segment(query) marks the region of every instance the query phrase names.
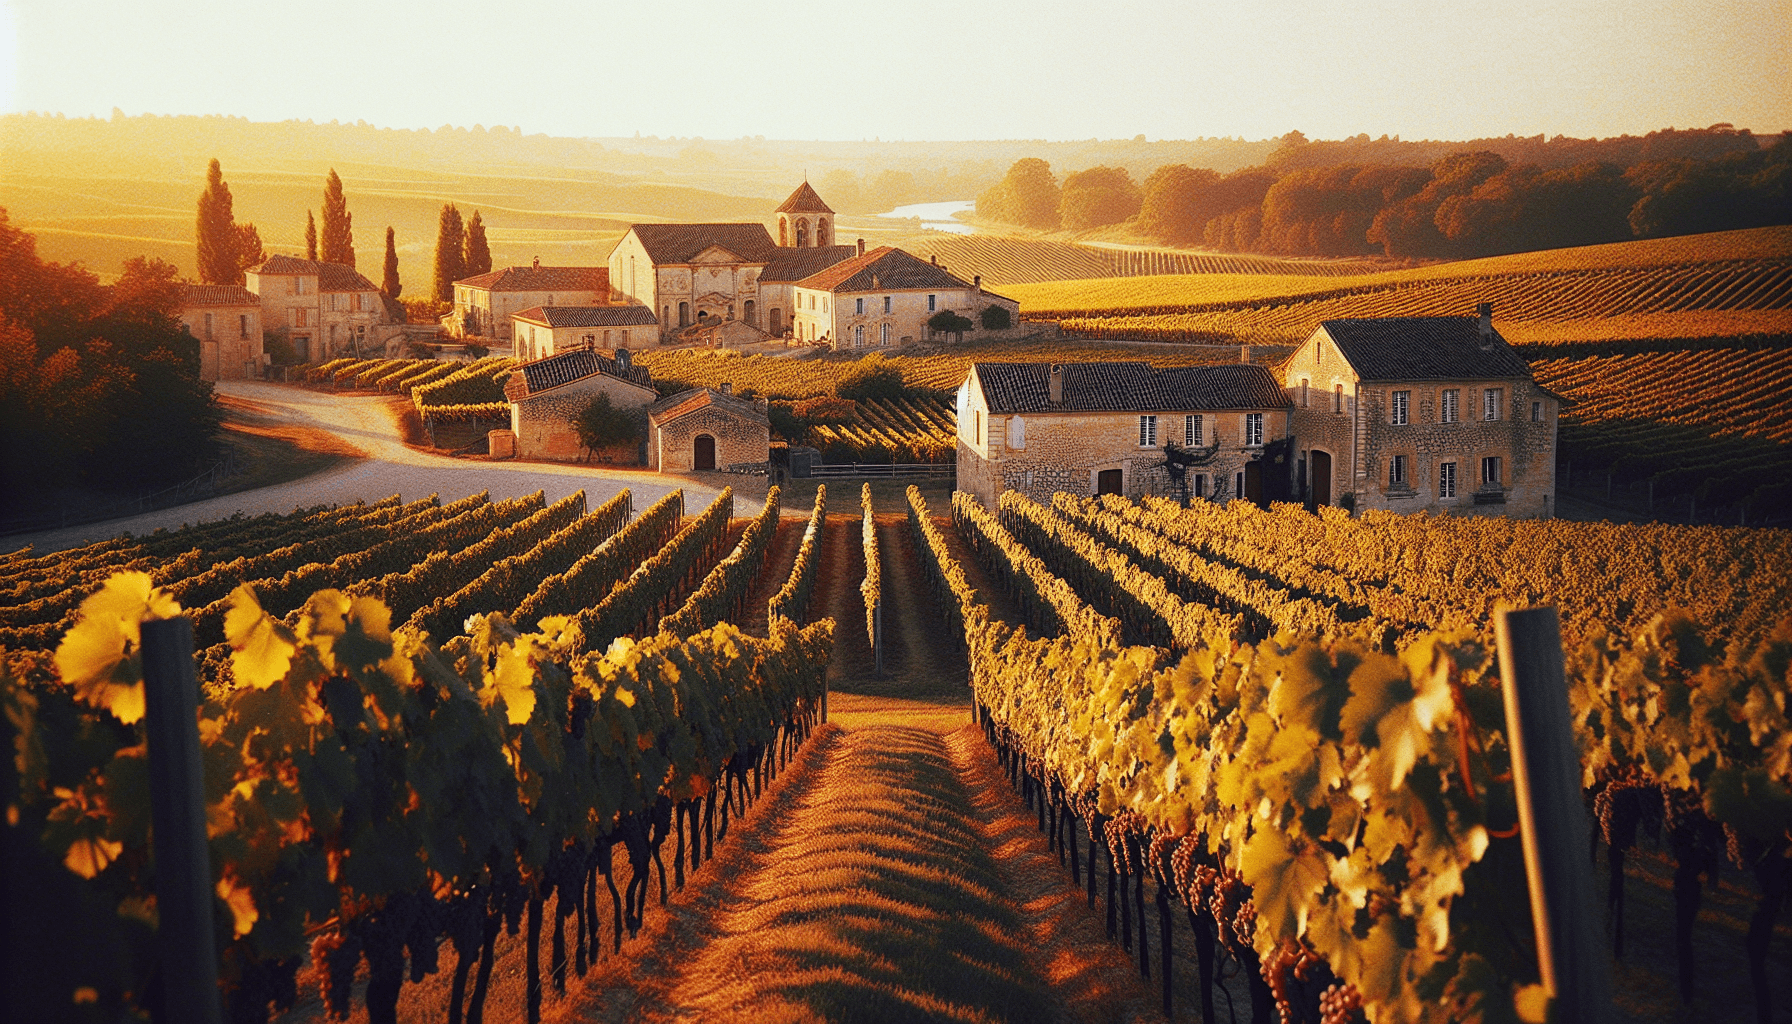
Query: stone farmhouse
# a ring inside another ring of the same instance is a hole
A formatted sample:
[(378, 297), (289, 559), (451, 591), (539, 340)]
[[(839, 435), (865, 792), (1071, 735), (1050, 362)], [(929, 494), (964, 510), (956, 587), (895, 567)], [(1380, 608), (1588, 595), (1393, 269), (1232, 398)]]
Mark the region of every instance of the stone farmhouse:
[(513, 350), (518, 359), (531, 360), (580, 349), (595, 350), (610, 354), (641, 342), (652, 343), (658, 338), (657, 322), (648, 307), (633, 305), (537, 306), (511, 314)]
[(1183, 484), (1173, 480), (1165, 463), (1165, 446), (1173, 444), (1195, 454), (1200, 462), (1188, 469), (1185, 480), (1189, 495), (1221, 500), (1240, 494), (1256, 499), (1283, 496), (1289, 469), (1286, 458), (1293, 421), (1293, 404), (1269, 368), (1248, 364), (1155, 369), (1142, 361), (1066, 363), (975, 363), (957, 393), (957, 486), (994, 508), (1003, 490), (1018, 490), (1042, 502), (1059, 490), (1080, 495), (1111, 493), (1134, 497), (1151, 494), (1180, 498)]
[(531, 267), (513, 266), (454, 282), (454, 310), (444, 317), (442, 326), (447, 334), (462, 340), (487, 340), (493, 344), (513, 341), (513, 314), (536, 307), (605, 305), (612, 301), (608, 268), (599, 267), (542, 267), (537, 258)]
[(278, 255), (245, 272), (245, 288), (259, 299), (262, 327), (267, 334), (286, 338), (300, 362), (320, 361), (345, 355), (368, 356), (385, 355), (390, 342), (404, 338), (405, 311), (402, 306), (382, 293), (372, 282), (349, 266)]
[(865, 252), (795, 283), (795, 337), (804, 340), (831, 340), (834, 350), (878, 348), (910, 343), (930, 337), (929, 318), (949, 309), (974, 322), (989, 305), (1007, 308), (1011, 324), (1019, 320), (1018, 302), (982, 289), (980, 276), (968, 283), (937, 264), (888, 246)]
[(749, 399), (733, 395), (729, 384), (723, 384), (720, 389), (696, 388), (663, 398), (649, 407), (648, 467), (668, 473), (713, 470), (736, 464), (764, 463), (769, 461), (770, 425), (765, 399)]
[(1294, 432), (1298, 440), (1297, 477), (1309, 502), (1398, 511), (1550, 518), (1553, 512), (1557, 417), (1565, 400), (1535, 382), (1528, 367), (1492, 326), (1491, 305), (1482, 303), (1477, 316), (1326, 320), (1277, 370), (1294, 407)]
[(241, 285), (184, 285), (184, 296), (180, 316), (188, 331), (200, 342), (202, 379), (209, 381), (257, 379), (268, 361), (263, 342), (261, 298)]
[[(608, 395), (613, 407), (639, 409), (649, 406), (658, 397), (647, 369), (633, 366), (628, 349), (620, 349), (613, 359), (589, 350), (563, 352), (522, 364), (513, 373), (503, 389), (511, 410), (511, 424), (516, 454), (525, 459), (574, 460), (587, 455), (572, 421), (598, 393)], [(626, 451), (592, 452), (602, 460), (638, 464), (641, 458), (637, 446), (629, 445)]]

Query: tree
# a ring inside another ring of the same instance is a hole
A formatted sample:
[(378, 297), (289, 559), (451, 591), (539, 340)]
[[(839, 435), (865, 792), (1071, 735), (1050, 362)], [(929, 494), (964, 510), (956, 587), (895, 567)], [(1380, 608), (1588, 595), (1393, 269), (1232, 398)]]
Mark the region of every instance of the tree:
[(401, 291), (395, 242), (394, 229), (389, 225), (386, 231), (386, 247), (384, 260), (382, 289), (389, 298), (397, 299)]
[(253, 223), (234, 225), (234, 232), (236, 237), (238, 272), (237, 279), (239, 283), (244, 279), (243, 272), (264, 262), (267, 258), (257, 229)]
[(1124, 168), (1099, 166), (1065, 176), (1061, 192), (1060, 219), (1064, 229), (1081, 230), (1118, 223), (1127, 220), (1140, 212), (1142, 197), (1138, 187)]
[(465, 227), (465, 233), (463, 257), (463, 276), (473, 276), (488, 273), (493, 265), (481, 213), (476, 209)]
[(352, 215), (348, 211), (341, 181), (335, 170), (331, 169), (327, 178), (323, 205), (321, 234), (318, 258), (324, 262), (343, 264), (351, 267), (355, 266), (352, 232)]
[(318, 257), (318, 236), (314, 217), (311, 211), (307, 211), (307, 224), (305, 232), (306, 260), (316, 261)]
[(206, 187), (198, 202), (197, 229), (196, 237), (198, 272), (201, 282), (208, 284), (241, 284), (243, 279), (237, 251), (237, 236), (234, 229), (232, 194), (223, 179), (219, 161), (213, 157), (208, 166)]
[(984, 308), (979, 315), (979, 321), (985, 329), (994, 330), (1003, 330), (1009, 328), (1012, 324), (1012, 319), (1009, 310), (1003, 306), (993, 304)]
[(1060, 188), (1046, 161), (1036, 158), (1022, 158), (1012, 165), (1003, 179), (978, 197), (976, 209), (980, 216), (1028, 227), (1050, 230), (1059, 227)]
[(439, 218), (434, 267), (434, 296), (438, 301), (451, 303), (454, 298), (454, 282), (466, 276), (464, 262), (462, 218), (458, 210), (451, 202), (443, 205)]
[(573, 423), (583, 446), (591, 452), (631, 444), (638, 444), (646, 435), (646, 416), (644, 408), (629, 409), (613, 407), (608, 395), (600, 393), (591, 399), (575, 416)]
[(858, 401), (868, 399), (900, 399), (908, 393), (902, 372), (896, 364), (887, 361), (881, 353), (876, 353), (859, 361), (858, 365), (841, 377), (836, 389), (837, 397)]
[(952, 310), (940, 310), (928, 319), (927, 323), (930, 331), (936, 334), (946, 334), (962, 336), (963, 332), (972, 329), (974, 325), (972, 321)]

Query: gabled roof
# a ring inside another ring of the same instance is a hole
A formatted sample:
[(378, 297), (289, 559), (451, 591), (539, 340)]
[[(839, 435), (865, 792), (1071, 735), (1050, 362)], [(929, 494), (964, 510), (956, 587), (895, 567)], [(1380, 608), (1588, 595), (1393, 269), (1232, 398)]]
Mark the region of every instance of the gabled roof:
[(184, 289), (183, 308), (252, 306), (259, 307), (260, 301), (259, 296), (244, 287), (236, 285), (221, 285), (185, 284)]
[(661, 425), (706, 408), (713, 408), (722, 412), (769, 426), (769, 417), (751, 400), (731, 395), (724, 395), (711, 388), (695, 388), (661, 399), (650, 406), (648, 412), (650, 423)]
[(567, 292), (586, 291), (607, 293), (609, 289), (608, 267), (573, 267), (513, 266), (456, 281), (456, 285), (498, 292), (507, 291), (563, 291)]
[(319, 292), (350, 292), (379, 290), (370, 280), (349, 265), (309, 260), (283, 255), (275, 255), (256, 267), (250, 268), (248, 272), (266, 275), (315, 275), (318, 279)]
[(636, 365), (624, 371), (614, 359), (587, 350), (578, 350), (549, 356), (520, 365), (504, 388), (507, 401), (516, 402), (600, 373), (651, 390), (651, 376), (646, 368)]
[(1324, 320), (1320, 325), (1363, 381), (1450, 380), (1468, 378), (1530, 378), (1529, 365), (1513, 351), (1496, 330), (1492, 334), (1490, 347), (1483, 351), (1477, 316), (1461, 316)]
[(959, 278), (940, 266), (893, 247), (881, 246), (853, 259), (837, 264), (797, 282), (798, 287), (836, 292), (860, 292), (902, 290), (970, 288), (971, 283)]
[(758, 277), (761, 282), (793, 282), (802, 280), (827, 268), (856, 257), (858, 249), (850, 244), (799, 248), (780, 247), (770, 258), (765, 268)]
[(511, 315), (514, 319), (525, 320), (552, 328), (621, 327), (657, 325), (657, 319), (648, 307), (639, 305), (613, 305), (609, 306), (537, 306)]
[(777, 248), (763, 223), (653, 223), (631, 225), (630, 230), (639, 238), (654, 265), (686, 263), (710, 246), (719, 246), (740, 256), (744, 262), (765, 263)]
[(775, 212), (784, 213), (805, 212), (834, 214), (805, 179), (798, 187)]
[(1039, 412), (1130, 412), (1274, 409), (1288, 407), (1292, 404), (1269, 368), (1255, 364), (1233, 364), (1155, 369), (1143, 361), (1062, 362), (1062, 402), (1054, 404), (1049, 401), (1050, 365), (1046, 363), (975, 363), (973, 368), (992, 414)]

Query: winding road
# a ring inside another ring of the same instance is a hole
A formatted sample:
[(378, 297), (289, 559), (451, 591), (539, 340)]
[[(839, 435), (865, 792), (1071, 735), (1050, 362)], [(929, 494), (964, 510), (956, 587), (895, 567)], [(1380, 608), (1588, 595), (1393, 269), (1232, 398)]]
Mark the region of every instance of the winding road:
[(217, 393), (252, 403), (275, 422), (319, 429), (366, 453), (366, 458), (289, 482), (185, 504), (146, 514), (1, 538), (0, 553), (31, 545), (37, 554), (62, 550), (129, 532), (137, 535), (238, 514), (285, 513), (300, 507), (378, 500), (396, 493), (408, 502), (438, 492), (446, 502), (487, 489), (494, 500), (524, 496), (541, 489), (550, 503), (583, 488), (591, 508), (628, 486), (637, 510), (676, 488), (685, 488), (687, 507), (702, 509), (720, 489), (645, 470), (622, 470), (567, 464), (487, 462), (429, 454), (406, 446), (386, 407), (389, 397), (332, 394), (260, 382), (219, 382)]

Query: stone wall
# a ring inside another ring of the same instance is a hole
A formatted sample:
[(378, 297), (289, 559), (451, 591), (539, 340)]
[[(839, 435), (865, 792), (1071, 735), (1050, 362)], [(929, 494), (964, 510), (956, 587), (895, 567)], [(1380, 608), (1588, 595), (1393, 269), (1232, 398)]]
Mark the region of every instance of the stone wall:
[(733, 463), (755, 463), (769, 461), (770, 429), (768, 425), (731, 414), (710, 406), (653, 428), (649, 441), (649, 466), (664, 472), (689, 472), (694, 470), (694, 444), (697, 435), (706, 434), (715, 439), (716, 469), (722, 469)]
[[(654, 400), (654, 393), (605, 375), (598, 374), (511, 404), (511, 430), (515, 433), (518, 458), (563, 461), (575, 461), (585, 457), (586, 451), (580, 441), (573, 420), (598, 393), (608, 394), (612, 405), (621, 408), (643, 408)], [(638, 456), (631, 447), (622, 450), (599, 453), (603, 461), (620, 461), (638, 465)]]
[[(1362, 474), (1357, 481), (1358, 507), (1407, 512), (1500, 515), (1535, 519), (1553, 514), (1556, 401), (1529, 382), (1520, 380), (1464, 381), (1366, 385), (1362, 392), (1360, 420), (1363, 437)], [(1439, 398), (1446, 388), (1459, 391), (1459, 423), (1439, 422)], [(1389, 423), (1392, 392), (1409, 391), (1409, 424)], [(1482, 485), (1482, 459), (1496, 456), (1502, 461), (1500, 485)], [(1490, 387), (1502, 392), (1498, 420), (1483, 419), (1483, 392)], [(1444, 462), (1456, 465), (1455, 497), (1440, 497), (1439, 482)], [(1390, 483), (1390, 463), (1395, 456), (1404, 456), (1407, 480), (1403, 486)], [(1539, 420), (1532, 421), (1532, 402), (1539, 403)]]
[(260, 306), (213, 306), (182, 309), (181, 318), (189, 332), (201, 342), (201, 377), (206, 381), (258, 379), (265, 361)]

